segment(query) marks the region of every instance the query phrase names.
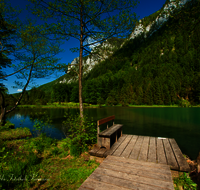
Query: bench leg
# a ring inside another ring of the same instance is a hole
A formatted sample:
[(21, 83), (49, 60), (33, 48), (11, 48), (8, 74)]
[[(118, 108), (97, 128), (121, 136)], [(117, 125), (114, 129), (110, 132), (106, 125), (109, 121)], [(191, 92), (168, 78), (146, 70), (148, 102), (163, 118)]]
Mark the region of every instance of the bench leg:
[(98, 140), (98, 146), (101, 147), (105, 147), (108, 151), (110, 148), (110, 138), (99, 137)]
[(118, 137), (119, 139), (122, 135), (122, 129), (121, 129), (117, 131), (116, 132), (115, 134), (116, 138), (115, 142), (119, 141), (118, 140)]
[(102, 145), (101, 141), (102, 141), (101, 137), (98, 136), (97, 139), (97, 146), (100, 147), (101, 147), (101, 143)]

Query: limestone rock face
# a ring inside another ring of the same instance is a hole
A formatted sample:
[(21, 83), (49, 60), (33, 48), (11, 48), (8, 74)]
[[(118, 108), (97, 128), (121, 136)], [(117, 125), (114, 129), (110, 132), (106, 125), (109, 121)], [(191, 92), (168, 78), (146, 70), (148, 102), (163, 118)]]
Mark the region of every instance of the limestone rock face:
[(155, 20), (150, 23), (145, 27), (142, 23), (142, 20), (140, 20), (138, 24), (133, 31), (130, 36), (130, 39), (134, 39), (136, 37), (141, 34), (144, 34), (145, 37), (147, 37), (147, 35), (151, 35), (150, 36), (161, 27), (163, 23), (167, 21), (169, 19), (170, 15), (177, 6), (177, 5), (181, 7), (188, 1), (191, 1), (189, 0), (180, 0), (178, 4), (175, 3), (175, 0), (170, 0), (170, 2), (164, 6), (163, 11), (159, 13)]
[[(101, 61), (103, 61), (111, 55), (112, 55), (115, 50), (119, 48), (120, 48), (121, 42), (120, 44), (120, 39), (114, 38), (110, 38), (112, 39), (107, 40), (101, 44), (99, 44), (92, 49), (91, 54), (83, 58), (83, 74), (87, 74), (94, 66), (95, 65)], [(68, 67), (68, 69), (67, 73), (69, 74), (73, 69), (77, 71), (78, 71), (79, 59), (79, 57), (77, 57), (71, 62), (71, 66)], [(69, 83), (73, 80), (66, 80), (65, 78), (58, 82), (61, 83)], [(76, 77), (77, 79), (79, 78), (77, 77)]]

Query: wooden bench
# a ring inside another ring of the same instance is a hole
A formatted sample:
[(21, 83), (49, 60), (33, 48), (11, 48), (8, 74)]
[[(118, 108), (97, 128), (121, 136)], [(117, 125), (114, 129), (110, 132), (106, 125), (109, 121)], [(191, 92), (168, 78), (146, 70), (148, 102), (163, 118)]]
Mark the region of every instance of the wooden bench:
[[(97, 146), (101, 148), (101, 147), (105, 147), (106, 149), (110, 149), (112, 145), (116, 142), (117, 142), (118, 138), (122, 136), (122, 126), (124, 125), (118, 124), (114, 124), (114, 122), (115, 116), (111, 116), (97, 121)], [(105, 123), (106, 123), (107, 123), (107, 129), (101, 132), (99, 126)], [(108, 127), (108, 123), (109, 121), (113, 121), (113, 125), (110, 127)]]

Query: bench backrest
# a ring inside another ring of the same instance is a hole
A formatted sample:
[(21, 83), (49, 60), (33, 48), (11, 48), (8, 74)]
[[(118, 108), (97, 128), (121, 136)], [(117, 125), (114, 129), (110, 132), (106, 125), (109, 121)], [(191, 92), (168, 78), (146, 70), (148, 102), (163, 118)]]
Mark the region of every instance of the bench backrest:
[[(103, 124), (113, 120), (113, 124), (114, 126), (114, 122), (115, 116), (114, 115), (109, 117), (108, 117), (97, 121), (97, 134), (99, 134), (100, 130), (99, 131), (99, 126)], [(107, 127), (108, 129), (108, 124)]]

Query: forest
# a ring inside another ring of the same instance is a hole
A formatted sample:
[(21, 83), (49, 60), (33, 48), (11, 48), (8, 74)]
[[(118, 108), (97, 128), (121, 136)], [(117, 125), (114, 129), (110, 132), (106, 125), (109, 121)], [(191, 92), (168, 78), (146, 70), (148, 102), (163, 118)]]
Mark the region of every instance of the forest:
[[(200, 51), (200, 1), (190, 1), (180, 10), (175, 11), (165, 23), (155, 32), (146, 36), (143, 34), (131, 40), (126, 40), (125, 44), (114, 52), (109, 58), (95, 65), (93, 69), (83, 77), (83, 102), (93, 104), (105, 104), (109, 106), (120, 104), (124, 106), (131, 105), (166, 105), (181, 104), (181, 102), (186, 100), (192, 105), (196, 105), (200, 103), (200, 61), (199, 57)], [(74, 80), (69, 83), (59, 83), (59, 78), (57, 80), (26, 92), (21, 104), (44, 104), (48, 102), (78, 102), (78, 81)], [(159, 11), (142, 20), (142, 24), (147, 25), (154, 20)], [(61, 77), (70, 78), (70, 72)], [(16, 94), (6, 98), (15, 98)]]

